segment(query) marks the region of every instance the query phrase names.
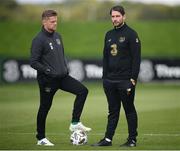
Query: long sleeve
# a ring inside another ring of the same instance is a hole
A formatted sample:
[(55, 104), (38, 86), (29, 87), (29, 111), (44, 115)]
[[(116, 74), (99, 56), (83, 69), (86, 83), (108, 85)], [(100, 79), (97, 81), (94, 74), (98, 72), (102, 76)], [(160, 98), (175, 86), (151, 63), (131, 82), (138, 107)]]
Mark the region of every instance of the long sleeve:
[(106, 41), (107, 33), (104, 40), (104, 44), (103, 55), (103, 78), (106, 77), (107, 73), (107, 63), (108, 61), (107, 52), (106, 48), (107, 50)]
[(138, 77), (139, 72), (140, 68), (141, 56), (141, 43), (136, 32), (133, 32), (131, 35), (130, 39), (129, 43), (130, 41), (130, 51), (132, 58), (132, 79), (136, 80)]
[(41, 61), (42, 51), (43, 47), (41, 42), (36, 38), (34, 39), (33, 39), (31, 47), (31, 52), (30, 63), (31, 67), (35, 69), (40, 72), (45, 72), (46, 68), (41, 62), (40, 59)]

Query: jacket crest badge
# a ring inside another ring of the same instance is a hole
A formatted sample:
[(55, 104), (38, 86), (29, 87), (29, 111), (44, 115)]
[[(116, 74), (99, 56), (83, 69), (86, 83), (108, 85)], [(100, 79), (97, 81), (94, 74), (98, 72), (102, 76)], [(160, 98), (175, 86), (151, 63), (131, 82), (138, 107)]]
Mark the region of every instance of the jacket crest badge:
[(120, 43), (123, 43), (125, 41), (125, 37), (120, 37), (119, 40)]
[(61, 44), (60, 39), (56, 39), (56, 42), (59, 46)]

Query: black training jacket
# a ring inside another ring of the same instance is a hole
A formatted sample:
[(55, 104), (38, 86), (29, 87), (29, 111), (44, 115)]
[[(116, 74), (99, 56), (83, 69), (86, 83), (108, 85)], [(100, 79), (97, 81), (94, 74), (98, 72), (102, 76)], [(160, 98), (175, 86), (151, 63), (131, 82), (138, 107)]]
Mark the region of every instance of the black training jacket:
[(31, 49), (31, 54), (30, 63), (31, 67), (37, 70), (38, 74), (47, 74), (51, 77), (55, 78), (56, 77), (63, 77), (68, 74), (68, 71), (66, 61), (64, 55), (64, 50), (62, 40), (60, 35), (56, 32), (50, 33), (47, 31), (42, 27), (42, 31), (38, 33), (36, 37), (33, 39)]
[(136, 32), (124, 23), (121, 27), (112, 29), (106, 33), (104, 44), (103, 59), (103, 79), (115, 80), (126, 80), (131, 78), (135, 80), (137, 79), (139, 73), (141, 57), (141, 45), (140, 41)]

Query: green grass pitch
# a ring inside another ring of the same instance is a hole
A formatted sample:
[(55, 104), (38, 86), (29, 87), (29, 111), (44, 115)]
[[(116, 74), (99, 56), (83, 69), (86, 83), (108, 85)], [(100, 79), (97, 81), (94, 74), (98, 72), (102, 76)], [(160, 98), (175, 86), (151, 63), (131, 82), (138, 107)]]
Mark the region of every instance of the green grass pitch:
[[(39, 96), (37, 84), (23, 84), (1, 85), (0, 90), (0, 150), (68, 150), (125, 150), (129, 148), (120, 148), (119, 145), (125, 142), (127, 135), (127, 126), (123, 108), (121, 111), (121, 116), (113, 142), (113, 146), (109, 147), (91, 147), (90, 145), (100, 140), (104, 135), (107, 119), (107, 102), (102, 87), (102, 83), (84, 83), (89, 89), (89, 94), (82, 115), (81, 121), (86, 125), (94, 129), (88, 133), (88, 144), (81, 146), (72, 146), (69, 139), (70, 135), (69, 128), (71, 117), (74, 96), (60, 90), (55, 95), (52, 107), (48, 115), (46, 128), (47, 136), (55, 145), (54, 147), (49, 147), (37, 146), (35, 137), (36, 127), (36, 115), (39, 103)], [(143, 84), (139, 83), (136, 92), (136, 100), (135, 102), (139, 117), (139, 126), (138, 130), (139, 134), (137, 147), (132, 150), (176, 150), (180, 149), (180, 85), (174, 84)]]

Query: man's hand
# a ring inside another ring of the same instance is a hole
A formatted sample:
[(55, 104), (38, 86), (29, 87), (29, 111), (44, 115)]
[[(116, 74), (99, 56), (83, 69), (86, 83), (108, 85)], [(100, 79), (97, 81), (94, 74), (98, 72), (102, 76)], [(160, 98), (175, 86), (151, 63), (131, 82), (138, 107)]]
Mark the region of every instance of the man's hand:
[(132, 83), (134, 87), (136, 85), (136, 81), (135, 80), (131, 78), (130, 80)]

